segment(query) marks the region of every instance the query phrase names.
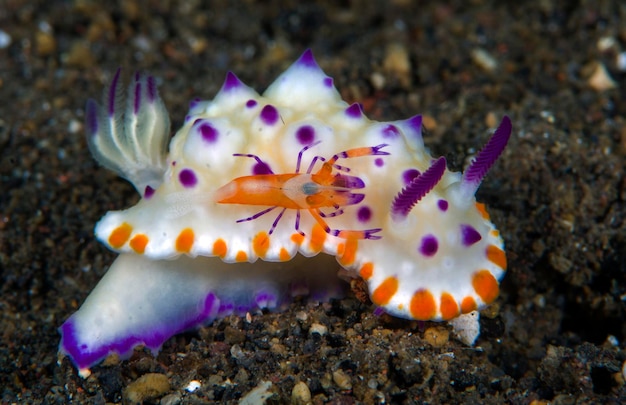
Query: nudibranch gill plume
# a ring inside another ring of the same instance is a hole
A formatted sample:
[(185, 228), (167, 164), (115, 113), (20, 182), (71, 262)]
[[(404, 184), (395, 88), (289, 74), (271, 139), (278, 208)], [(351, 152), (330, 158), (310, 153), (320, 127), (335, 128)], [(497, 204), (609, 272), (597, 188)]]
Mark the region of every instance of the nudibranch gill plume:
[(260, 95), (229, 72), (220, 91), (212, 101), (193, 100), (182, 127), (168, 143), (170, 122), (153, 77), (136, 74), (129, 88), (124, 112), (119, 69), (105, 93), (102, 106), (89, 99), (86, 109), (87, 144), (96, 161), (131, 182), (142, 196), (138, 204), (126, 210), (109, 212), (96, 224), (95, 237), (120, 255), (79, 310), (62, 325), (60, 351), (68, 355), (83, 372), (112, 352), (126, 357), (140, 343), (155, 351), (172, 335), (227, 315), (284, 307), (294, 295), (306, 294), (318, 301), (341, 296), (341, 281), (336, 276), (340, 263), (342, 278), (361, 277), (367, 284), (372, 303), (390, 315), (407, 319), (445, 321), (481, 308), (495, 301), (507, 265), (502, 240), (483, 205), (475, 201), (475, 193), (486, 174), (503, 151), (513, 129), (507, 116), (462, 174), (447, 170), (445, 158), (432, 159), (423, 144), (421, 115), (394, 122), (375, 122), (366, 117), (360, 104), (346, 104), (308, 50)]

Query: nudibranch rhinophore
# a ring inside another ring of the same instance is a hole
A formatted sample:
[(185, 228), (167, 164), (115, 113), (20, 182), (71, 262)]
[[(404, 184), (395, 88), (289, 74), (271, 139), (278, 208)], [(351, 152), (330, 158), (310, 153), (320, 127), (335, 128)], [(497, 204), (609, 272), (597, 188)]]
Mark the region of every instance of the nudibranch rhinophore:
[(284, 307), (294, 295), (308, 294), (317, 302), (342, 295), (334, 258), (342, 267), (341, 277), (360, 277), (367, 282), (372, 302), (390, 315), (419, 320), (446, 321), (494, 302), (507, 265), (501, 237), (491, 222), (483, 204), (477, 203), (474, 195), (484, 177), (505, 148), (513, 127), (506, 116), (463, 174), (447, 171), (445, 158), (433, 159), (423, 145), (421, 115), (395, 122), (377, 122), (366, 118), (360, 104), (346, 104), (308, 50), (260, 96), (230, 72), (213, 101), (193, 100), (183, 126), (169, 142), (169, 118), (152, 77), (136, 74), (130, 86), (124, 113), (119, 69), (105, 95), (102, 107), (90, 99), (86, 107), (87, 144), (96, 160), (132, 183), (143, 198), (132, 208), (107, 213), (95, 227), (96, 238), (120, 255), (79, 310), (61, 326), (60, 352), (67, 354), (82, 372), (111, 353), (127, 356), (140, 343), (156, 351), (172, 335), (223, 316)]

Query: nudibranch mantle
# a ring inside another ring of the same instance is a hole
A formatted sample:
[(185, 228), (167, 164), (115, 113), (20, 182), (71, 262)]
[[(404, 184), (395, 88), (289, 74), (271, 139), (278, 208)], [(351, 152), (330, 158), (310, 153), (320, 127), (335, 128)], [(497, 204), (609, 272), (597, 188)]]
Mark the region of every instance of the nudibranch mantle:
[[(227, 314), (280, 306), (303, 289), (321, 299), (340, 295), (328, 276), (312, 277), (320, 268), (308, 268), (305, 258), (324, 253), (337, 258), (345, 277), (361, 277), (367, 282), (372, 302), (391, 315), (408, 319), (444, 321), (489, 305), (498, 296), (498, 284), (507, 269), (502, 239), (483, 206), (473, 197), (484, 176), (502, 152), (512, 130), (507, 116), (463, 174), (448, 171), (444, 158), (433, 159), (423, 145), (421, 115), (392, 123), (368, 120), (359, 104), (347, 105), (308, 50), (271, 85), (261, 96), (229, 72), (221, 89), (212, 101), (193, 100), (183, 126), (171, 140), (168, 154), (169, 118), (152, 77), (136, 75), (130, 86), (125, 115), (121, 111), (119, 70), (101, 106), (90, 100), (86, 109), (88, 145), (98, 162), (129, 180), (143, 197), (133, 208), (107, 213), (96, 226), (96, 237), (109, 248), (122, 254), (106, 275), (107, 293), (99, 285), (80, 310), (63, 325), (61, 348), (83, 370), (110, 353), (128, 354), (134, 345), (142, 343), (156, 350), (171, 335)], [(112, 309), (105, 319), (94, 322), (98, 309)], [(135, 305), (131, 301), (148, 311), (129, 315)], [(144, 287), (137, 275), (151, 279)], [(159, 308), (165, 308), (162, 320), (145, 318), (159, 318)], [(165, 319), (178, 319), (165, 328)], [(119, 287), (118, 298), (109, 297)]]

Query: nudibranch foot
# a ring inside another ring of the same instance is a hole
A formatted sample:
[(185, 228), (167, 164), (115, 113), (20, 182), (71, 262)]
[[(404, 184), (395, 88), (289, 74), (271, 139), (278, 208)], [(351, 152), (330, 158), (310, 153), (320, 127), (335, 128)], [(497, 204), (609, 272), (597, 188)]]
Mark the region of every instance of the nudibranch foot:
[(121, 69), (118, 69), (109, 88), (104, 95), (103, 106), (99, 106), (94, 100), (89, 99), (86, 106), (87, 143), (92, 154), (99, 163), (131, 182), (140, 194), (149, 195), (161, 184), (166, 167), (165, 161), (170, 127), (169, 115), (158, 94), (154, 77), (136, 74), (128, 90), (129, 95), (125, 113), (122, 107), (123, 99), (120, 77)]

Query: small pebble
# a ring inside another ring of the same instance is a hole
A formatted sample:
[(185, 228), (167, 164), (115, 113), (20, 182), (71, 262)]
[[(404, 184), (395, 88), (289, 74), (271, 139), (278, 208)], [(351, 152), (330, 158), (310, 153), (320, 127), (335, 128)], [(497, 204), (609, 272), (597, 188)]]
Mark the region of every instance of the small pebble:
[(334, 382), (340, 389), (345, 390), (351, 390), (352, 388), (351, 378), (342, 370), (337, 370), (333, 372), (332, 377)]
[(0, 30), (0, 49), (3, 49), (8, 47), (11, 43), (12, 38), (11, 37), (9, 34), (2, 30)]
[(185, 388), (186, 391), (190, 392), (190, 393), (195, 391), (201, 387), (201, 382), (197, 380), (191, 380)]
[(449, 324), (453, 327), (453, 331), (455, 338), (468, 346), (473, 346), (480, 334), (480, 330), (479, 315), (478, 311), (474, 311), (467, 314), (464, 314), (456, 318), (449, 321)]
[(601, 63), (597, 63), (594, 68), (593, 72), (589, 77), (587, 81), (588, 85), (592, 88), (597, 91), (603, 91), (613, 89), (617, 87), (617, 83), (613, 79), (608, 72), (605, 66)]
[(448, 343), (449, 339), (449, 333), (447, 329), (443, 327), (439, 326), (433, 326), (425, 330), (424, 335), (424, 340), (432, 346), (435, 347), (441, 347)]
[(478, 66), (484, 70), (489, 72), (495, 70), (498, 65), (497, 60), (488, 52), (484, 49), (480, 48), (476, 48), (471, 51), (471, 57), (473, 62)]
[(291, 403), (294, 405), (306, 405), (311, 403), (311, 393), (308, 385), (304, 382), (301, 381), (294, 385), (292, 390), (291, 397)]
[(171, 387), (168, 379), (164, 374), (154, 373), (149, 373), (142, 376), (127, 386), (123, 392), (124, 402), (131, 404), (141, 403), (158, 397), (169, 391)]
[(249, 392), (239, 401), (239, 405), (261, 405), (266, 403), (267, 399), (274, 395), (270, 390), (272, 383), (268, 381), (262, 381), (253, 389)]
[(310, 334), (317, 334), (321, 336), (327, 335), (328, 331), (328, 330), (326, 326), (318, 323), (313, 323), (310, 328), (309, 331)]

